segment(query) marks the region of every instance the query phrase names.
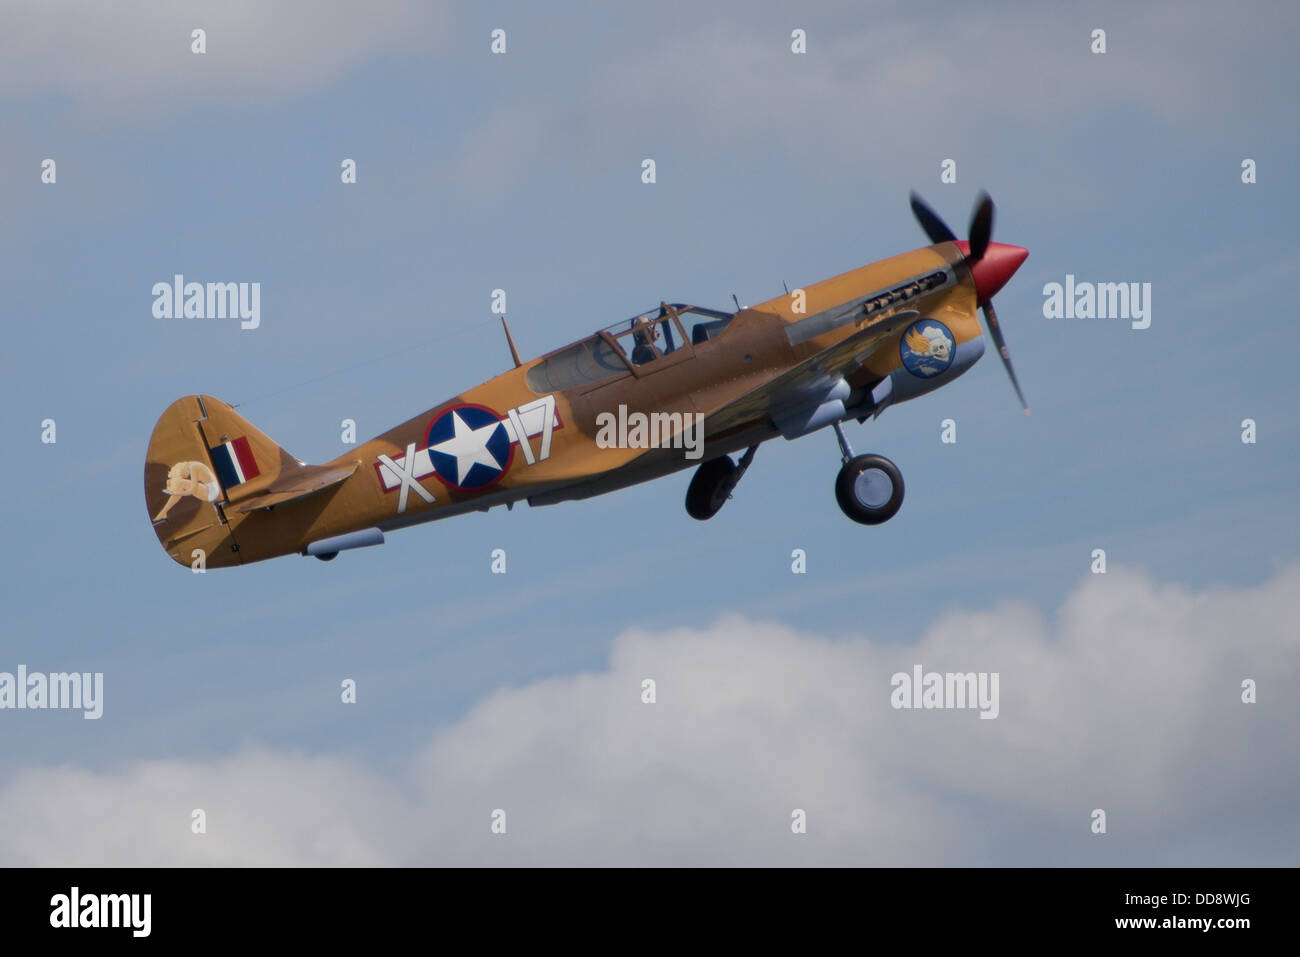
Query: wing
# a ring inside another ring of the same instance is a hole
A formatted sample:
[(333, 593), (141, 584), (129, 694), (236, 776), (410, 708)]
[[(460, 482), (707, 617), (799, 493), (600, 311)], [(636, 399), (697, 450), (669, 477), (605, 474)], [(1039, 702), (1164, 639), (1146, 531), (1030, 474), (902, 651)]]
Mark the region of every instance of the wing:
[(836, 382), (869, 359), (882, 343), (919, 317), (919, 312), (911, 309), (886, 316), (751, 390), (738, 398), (706, 413), (705, 424), (706, 434), (711, 438), (739, 425), (784, 411), (801, 409), (818, 404)]

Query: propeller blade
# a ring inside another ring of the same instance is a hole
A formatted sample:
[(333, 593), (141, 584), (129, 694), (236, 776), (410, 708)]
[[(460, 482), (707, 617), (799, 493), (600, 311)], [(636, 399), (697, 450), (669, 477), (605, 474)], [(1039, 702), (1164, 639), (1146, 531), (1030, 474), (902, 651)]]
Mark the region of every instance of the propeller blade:
[(998, 350), (1005, 368), (1026, 416), (1030, 411), (1017, 380), (997, 318), (991, 302), (984, 303), (982, 308), (991, 340)]
[(970, 250), (969, 261), (973, 263), (982, 259), (986, 251), (991, 238), (994, 214), (994, 204), (987, 192), (982, 192), (978, 198), (976, 207), (973, 213), (970, 228)]
[(956, 237), (944, 222), (921, 198), (916, 192), (911, 192), (910, 197), (911, 209), (926, 234), (933, 244), (948, 241), (956, 241)]

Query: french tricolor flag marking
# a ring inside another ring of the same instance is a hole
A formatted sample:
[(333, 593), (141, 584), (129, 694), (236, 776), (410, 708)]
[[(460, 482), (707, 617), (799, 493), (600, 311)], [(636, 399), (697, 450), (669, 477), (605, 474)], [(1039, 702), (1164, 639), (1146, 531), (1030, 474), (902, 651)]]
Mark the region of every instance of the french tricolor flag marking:
[(220, 484), (225, 489), (244, 483), (260, 474), (247, 438), (242, 436), (208, 450)]

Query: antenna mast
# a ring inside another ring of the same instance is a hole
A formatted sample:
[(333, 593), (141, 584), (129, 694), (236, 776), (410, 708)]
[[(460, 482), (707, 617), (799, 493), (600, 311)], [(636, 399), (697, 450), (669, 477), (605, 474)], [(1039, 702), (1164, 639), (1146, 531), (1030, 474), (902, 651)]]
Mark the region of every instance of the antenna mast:
[(500, 316), (502, 325), (515, 367), (519, 368), (522, 364), (521, 360), (507, 323), (505, 314), (503, 312)]

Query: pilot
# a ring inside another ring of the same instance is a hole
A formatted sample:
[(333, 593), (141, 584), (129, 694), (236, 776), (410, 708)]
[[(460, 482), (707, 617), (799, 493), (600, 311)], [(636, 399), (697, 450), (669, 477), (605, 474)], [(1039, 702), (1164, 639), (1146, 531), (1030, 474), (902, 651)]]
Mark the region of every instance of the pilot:
[(631, 358), (632, 364), (639, 365), (648, 363), (661, 356), (654, 344), (655, 331), (652, 323), (645, 319), (640, 319), (636, 324), (633, 336), (635, 343)]

